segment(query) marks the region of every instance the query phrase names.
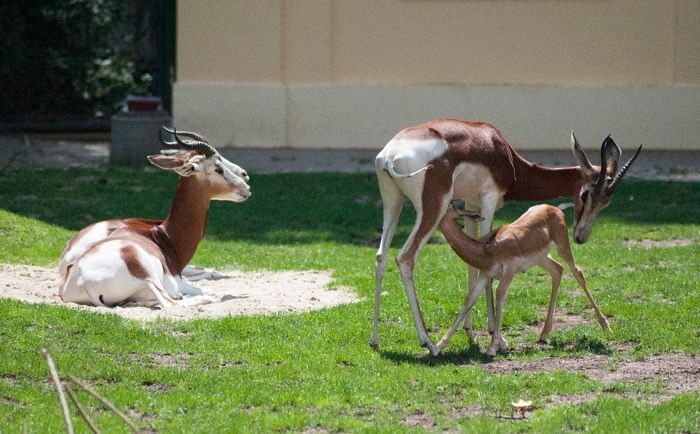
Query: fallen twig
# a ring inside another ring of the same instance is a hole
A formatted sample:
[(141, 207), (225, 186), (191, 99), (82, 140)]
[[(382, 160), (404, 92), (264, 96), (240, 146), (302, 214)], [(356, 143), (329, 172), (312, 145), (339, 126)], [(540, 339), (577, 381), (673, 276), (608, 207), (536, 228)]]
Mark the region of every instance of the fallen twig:
[(130, 420), (130, 418), (123, 413), (113, 404), (104, 398), (91, 388), (81, 381), (72, 375), (68, 375), (69, 379), (75, 384), (80, 387), (99, 401), (124, 421), (131, 429), (135, 433), (141, 433), (140, 429)]
[(77, 409), (79, 413), (85, 421), (89, 428), (96, 434), (100, 434), (100, 430), (96, 426), (91, 419), (87, 414), (82, 406), (79, 401), (77, 396), (70, 386), (69, 384), (65, 384), (66, 391), (68, 395)]
[(54, 363), (46, 348), (42, 348), (41, 352), (46, 359), (51, 377), (56, 387), (60, 403), (64, 418), (64, 420), (68, 434), (73, 434), (74, 432), (72, 422), (63, 390), (63, 386), (59, 377)]

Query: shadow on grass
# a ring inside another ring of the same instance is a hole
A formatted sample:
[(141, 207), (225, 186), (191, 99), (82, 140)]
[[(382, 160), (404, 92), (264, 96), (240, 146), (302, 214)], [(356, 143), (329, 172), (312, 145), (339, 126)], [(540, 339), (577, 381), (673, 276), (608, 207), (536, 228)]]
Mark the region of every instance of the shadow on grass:
[[(251, 175), (252, 198), (244, 203), (212, 202), (206, 236), (213, 239), (228, 239), (266, 244), (298, 245), (319, 242), (331, 242), (373, 247), (381, 233), (382, 209), (375, 174), (300, 173), (296, 174)], [(177, 182), (175, 174), (154, 169), (114, 166), (107, 170), (83, 169), (59, 170), (55, 169), (0, 171), (0, 206), (8, 211), (76, 231), (89, 224), (111, 218), (141, 217), (163, 219), (169, 211)], [(599, 220), (620, 220), (638, 223), (697, 223), (700, 219), (700, 184), (644, 181), (630, 179), (621, 185), (611, 206), (602, 213)], [(533, 203), (529, 202), (510, 202), (497, 213), (497, 224), (514, 220)], [(393, 244), (398, 245), (407, 238), (415, 219), (412, 207), (407, 202)], [(664, 207), (658, 207), (658, 197), (664, 197)], [(567, 210), (567, 220), (572, 221), (572, 210)]]
[[(464, 349), (446, 349), (437, 356), (431, 356), (426, 349), (421, 355), (414, 352), (401, 352), (390, 350), (379, 350), (379, 354), (384, 358), (392, 361), (396, 364), (416, 364), (428, 366), (458, 365), (466, 365), (474, 363), (487, 364), (493, 361), (494, 357), (486, 354), (477, 342), (470, 342), (468, 347)], [(512, 348), (498, 356), (527, 356), (539, 353), (547, 353), (551, 350), (556, 350), (568, 353), (588, 353), (598, 355), (612, 355), (613, 351), (606, 342), (593, 336), (583, 335), (568, 339), (551, 339), (549, 344), (540, 344), (536, 346), (528, 346)]]
[(426, 349), (424, 354), (417, 354), (409, 352), (401, 352), (390, 350), (379, 350), (379, 354), (384, 358), (390, 360), (396, 364), (418, 364), (428, 366), (459, 365), (467, 365), (474, 362), (485, 363), (489, 363), (494, 358), (485, 354), (477, 343), (471, 343), (468, 348), (461, 350), (446, 350), (442, 352), (437, 356), (431, 356)]
[(550, 345), (555, 349), (570, 352), (585, 352), (600, 355), (612, 355), (613, 351), (606, 342), (594, 336), (585, 335), (581, 336), (578, 336), (573, 339), (568, 339), (557, 337), (550, 338)]

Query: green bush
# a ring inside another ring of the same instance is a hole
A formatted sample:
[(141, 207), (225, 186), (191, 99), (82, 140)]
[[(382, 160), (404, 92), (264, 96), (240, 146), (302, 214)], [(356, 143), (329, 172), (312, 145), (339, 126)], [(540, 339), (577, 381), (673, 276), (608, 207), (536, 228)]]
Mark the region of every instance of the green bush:
[(140, 13), (146, 8), (137, 1), (101, 0), (40, 0), (29, 2), (13, 2), (3, 5), (3, 12), (0, 16), (0, 27), (5, 29), (0, 37), (0, 49), (4, 58), (0, 65), (0, 78), (5, 83), (11, 83), (7, 92), (0, 100), (0, 117), (39, 117), (58, 114), (78, 115), (84, 117), (107, 115), (119, 109), (127, 94), (137, 94), (147, 92), (151, 84), (151, 75), (136, 66), (140, 50), (148, 51), (148, 34), (144, 36), (138, 27), (147, 22), (148, 15)]

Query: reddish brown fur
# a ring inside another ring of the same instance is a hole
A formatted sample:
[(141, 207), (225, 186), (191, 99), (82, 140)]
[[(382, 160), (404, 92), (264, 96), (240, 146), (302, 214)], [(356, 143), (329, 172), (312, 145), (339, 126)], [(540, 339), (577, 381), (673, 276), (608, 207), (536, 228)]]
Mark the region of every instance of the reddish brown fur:
[(165, 220), (156, 220), (137, 218), (129, 218), (117, 221), (125, 224), (131, 232), (150, 241), (158, 250), (157, 256), (161, 259), (165, 270), (172, 275), (180, 275), (182, 270), (194, 255), (197, 247), (204, 235), (207, 220), (209, 203), (211, 192), (199, 184), (197, 180), (190, 177), (180, 177), (170, 213)]
[[(102, 242), (119, 238), (132, 239), (137, 238), (138, 243), (144, 247), (151, 254), (159, 258), (163, 264), (163, 268), (168, 274), (179, 276), (182, 270), (193, 256), (199, 243), (203, 237), (206, 226), (210, 196), (217, 193), (190, 177), (180, 177), (170, 213), (165, 220), (159, 220), (139, 218), (128, 218), (120, 220), (109, 220), (107, 227), (108, 235), (106, 239), (94, 244), (98, 245)], [(83, 230), (69, 241), (66, 251), (82, 237)]]
[(133, 245), (129, 244), (121, 248), (120, 253), (121, 258), (127, 266), (128, 271), (132, 276), (140, 279), (144, 279), (149, 277), (148, 273), (141, 263), (138, 258), (138, 252)]
[[(498, 129), (489, 123), (462, 121), (454, 119), (438, 119), (417, 126), (404, 129), (396, 135), (395, 139), (410, 139), (419, 140), (440, 139), (447, 143), (447, 152), (429, 163), (432, 167), (426, 171), (422, 200), (424, 213), (415, 238), (421, 240), (436, 227), (440, 216), (430, 210), (440, 210), (440, 203), (452, 185), (453, 173), (458, 164), (465, 162), (481, 163), (490, 171), (494, 181), (505, 194), (504, 200), (540, 200), (566, 196), (572, 196), (580, 202), (578, 195), (584, 180), (580, 167), (556, 168), (546, 168), (527, 161), (516, 152)], [(418, 245), (413, 243), (405, 253), (406, 257), (413, 258), (418, 249)]]
[[(426, 185), (432, 176), (436, 176), (442, 180), (451, 183), (451, 175), (457, 165), (464, 162), (478, 163), (486, 167), (491, 173), (495, 183), (505, 193), (504, 200), (540, 200), (566, 196), (577, 197), (584, 180), (579, 166), (560, 168), (547, 168), (527, 161), (514, 150), (500, 131), (489, 123), (464, 121), (453, 119), (438, 119), (420, 125), (402, 130), (395, 138), (424, 139), (442, 139), (447, 145), (447, 152), (438, 159), (446, 159), (449, 177), (444, 174), (434, 175), (434, 169), (442, 162), (430, 161), (434, 166), (426, 172)], [(440, 182), (438, 179), (431, 182)]]
[[(487, 270), (495, 264), (514, 257), (525, 257), (549, 248), (550, 239), (554, 242), (560, 252), (570, 252), (565, 218), (563, 212), (557, 208), (549, 205), (539, 205), (533, 207), (512, 223), (504, 226), (486, 235), (479, 240), (475, 240), (465, 234), (459, 225), (454, 221), (455, 213), (449, 211), (440, 222), (440, 228), (448, 243), (461, 259), (480, 270)], [(544, 232), (548, 236), (541, 236)]]

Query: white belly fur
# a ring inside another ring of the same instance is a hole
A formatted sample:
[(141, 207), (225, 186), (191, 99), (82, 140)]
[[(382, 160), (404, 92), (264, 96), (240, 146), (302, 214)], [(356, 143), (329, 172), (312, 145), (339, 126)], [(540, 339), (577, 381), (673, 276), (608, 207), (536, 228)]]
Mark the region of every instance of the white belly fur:
[(493, 179), (489, 170), (484, 166), (477, 163), (466, 162), (458, 164), (453, 173), (453, 180), (454, 190), (453, 197), (462, 200), (472, 209), (479, 210), (482, 204), (483, 198), (488, 195), (492, 195), (497, 191), (499, 197), (495, 208), (498, 209), (503, 205), (503, 198), (504, 192), (501, 192)]

